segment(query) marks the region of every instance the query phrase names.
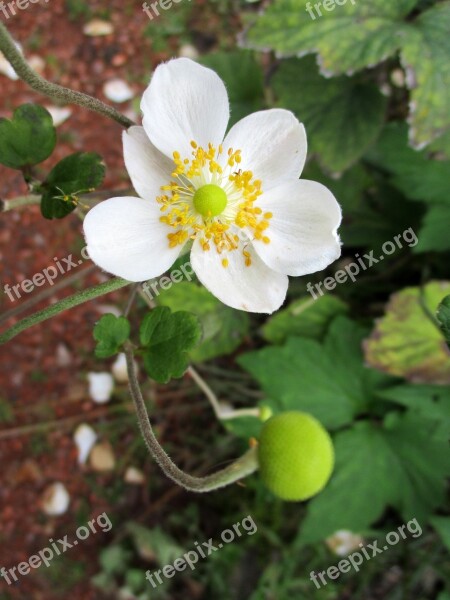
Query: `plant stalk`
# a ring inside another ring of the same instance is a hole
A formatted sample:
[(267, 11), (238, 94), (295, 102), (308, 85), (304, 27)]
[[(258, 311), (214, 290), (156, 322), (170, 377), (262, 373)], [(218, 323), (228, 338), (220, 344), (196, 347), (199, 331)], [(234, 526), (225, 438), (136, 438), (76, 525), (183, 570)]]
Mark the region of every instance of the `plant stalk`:
[(143, 437), (150, 452), (166, 476), (189, 491), (204, 493), (222, 488), (246, 477), (258, 469), (257, 452), (256, 447), (251, 448), (240, 458), (224, 469), (204, 477), (195, 477), (188, 474), (177, 467), (159, 443), (154, 434), (137, 378), (134, 363), (134, 356), (131, 344), (125, 344), (125, 350), (129, 380), (130, 390), (136, 409), (139, 423)]

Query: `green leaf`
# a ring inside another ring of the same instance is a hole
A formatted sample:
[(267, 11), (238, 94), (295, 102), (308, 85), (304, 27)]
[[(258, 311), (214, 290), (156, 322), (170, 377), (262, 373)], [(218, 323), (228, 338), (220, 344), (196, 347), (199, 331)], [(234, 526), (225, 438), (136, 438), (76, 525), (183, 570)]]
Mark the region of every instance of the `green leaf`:
[(365, 356), (369, 365), (395, 376), (400, 376), (415, 382), (446, 384), (450, 382), (450, 356), (443, 336), (433, 319), (437, 308), (444, 294), (450, 291), (450, 282), (430, 282), (422, 289), (414, 287), (406, 288), (392, 296), (386, 310), (385, 316), (378, 321), (374, 330), (365, 343)]
[(100, 564), (104, 572), (108, 574), (110, 577), (114, 575), (120, 575), (126, 572), (128, 563), (131, 557), (131, 552), (130, 552), (119, 545), (113, 545), (101, 551), (100, 556)]
[[(387, 401), (396, 403), (409, 409), (413, 413), (420, 415), (421, 418), (432, 421), (429, 431), (431, 437), (445, 441), (449, 439), (450, 431), (450, 387), (446, 386), (432, 385), (397, 385), (377, 392), (377, 397)], [(422, 428), (426, 425), (424, 421)]]
[(69, 214), (76, 208), (78, 195), (93, 191), (103, 182), (105, 171), (105, 166), (100, 155), (96, 153), (85, 153), (79, 152), (62, 159), (51, 171), (42, 186), (43, 192), (41, 207), (42, 214), (46, 219), (62, 218)]
[(351, 429), (337, 434), (334, 440), (336, 459), (335, 471), (330, 482), (322, 493), (310, 502), (307, 514), (300, 533), (302, 540), (306, 543), (317, 542), (342, 529), (358, 532), (363, 530), (382, 515), (387, 502), (394, 497), (394, 483), (390, 469), (391, 454), (380, 431), (366, 422), (359, 422)]
[(95, 355), (99, 358), (107, 358), (119, 352), (121, 346), (128, 338), (130, 334), (130, 324), (127, 318), (123, 316), (117, 317), (112, 314), (105, 314), (95, 326), (93, 332), (94, 339), (98, 342), (95, 351)]
[(430, 206), (425, 216), (420, 230), (418, 235), (419, 241), (414, 251), (417, 253), (433, 251), (442, 252), (450, 250), (450, 237), (449, 233), (450, 211), (450, 204), (435, 204)]
[(150, 529), (135, 522), (127, 522), (126, 527), (132, 538), (140, 558), (150, 562), (156, 558), (159, 565), (163, 566), (171, 563), (177, 558), (183, 555), (184, 549), (180, 546), (168, 535), (159, 527)]
[(432, 525), (438, 533), (448, 550), (450, 550), (450, 517), (444, 517), (436, 516), (429, 519)]
[(373, 84), (367, 83), (359, 77), (341, 77), (333, 79), (326, 79), (320, 75), (312, 57), (308, 57), (301, 60), (294, 59), (283, 62), (273, 79), (273, 88), (283, 106), (293, 111), (306, 127), (310, 149), (317, 154), (323, 167), (332, 172), (340, 172), (348, 168), (359, 159), (380, 133), (383, 126), (386, 107), (386, 99)]
[(429, 439), (428, 432), (421, 427), (421, 420), (413, 415), (407, 414), (393, 420), (390, 426), (381, 427), (367, 422), (359, 422), (351, 429), (337, 434), (335, 440), (336, 462), (335, 472), (329, 484), (321, 494), (311, 501), (301, 532), (301, 539), (307, 543), (319, 541), (340, 529), (346, 529), (357, 532), (365, 530), (380, 517), (388, 506), (396, 507), (405, 521), (416, 519), (423, 526), (432, 511), (445, 500), (445, 478), (450, 472), (450, 463), (445, 441)]
[(438, 308), (437, 314), (437, 318), (441, 328), (443, 332), (448, 345), (450, 346), (450, 295), (447, 295), (442, 301)]
[(194, 362), (201, 362), (215, 357), (229, 354), (239, 347), (248, 331), (249, 321), (248, 314), (242, 311), (237, 311), (223, 304), (203, 287), (187, 282), (181, 282), (161, 292), (157, 299), (158, 304), (169, 307), (173, 312), (183, 309), (196, 314), (200, 321), (203, 332), (201, 342), (189, 355)]
[(450, 118), (449, 114), (450, 96), (450, 71), (449, 67), (450, 45), (450, 1), (440, 3), (422, 14), (410, 24), (414, 34), (406, 36), (402, 49), (401, 58), (403, 65), (407, 72), (407, 81), (411, 90), (411, 138), (415, 146), (423, 147), (436, 138), (450, 131)]
[(396, 458), (397, 464), (392, 463), (391, 477), (397, 482), (397, 496), (393, 504), (399, 511), (405, 520), (416, 518), (424, 524), (431, 513), (445, 501), (445, 478), (450, 475), (450, 455), (448, 451), (448, 440), (443, 440), (430, 436), (430, 430), (421, 416), (410, 411), (395, 420), (392, 425), (385, 424), (384, 433), (385, 438), (393, 454)]
[(182, 311), (172, 313), (168, 307), (158, 307), (146, 315), (140, 327), (140, 337), (141, 343), (144, 348), (144, 366), (149, 376), (159, 383), (166, 383), (172, 378), (181, 377), (187, 369), (189, 357), (188, 353), (198, 342), (201, 336), (200, 324), (196, 316), (188, 312)]
[(377, 373), (372, 372), (363, 365), (361, 347), (364, 330), (343, 316), (336, 318), (331, 325), (323, 346), (314, 340), (294, 337), (289, 338), (283, 347), (269, 347), (240, 356), (237, 362), (253, 375), (269, 398), (278, 401), (281, 410), (299, 410), (311, 413), (327, 427), (331, 429), (340, 427), (351, 422), (355, 416), (367, 410), (373, 390), (378, 386), (381, 380)]
[(450, 130), (450, 119), (448, 108), (450, 101), (450, 70), (447, 65), (450, 49), (450, 1), (441, 2), (415, 18), (410, 15), (420, 0), (372, 0), (368, 2), (348, 0), (341, 5), (332, 2), (328, 11), (322, 2), (320, 18), (307, 0), (279, 0), (270, 6), (248, 33), (247, 45), (254, 48), (275, 50), (280, 55), (301, 55), (318, 52), (322, 74), (329, 75), (351, 74), (364, 68), (370, 68), (400, 52), (401, 61), (407, 73), (407, 84), (411, 90), (411, 137), (415, 147), (422, 147)]
[(376, 145), (366, 154), (366, 159), (372, 164), (384, 170), (391, 175), (391, 183), (404, 193), (408, 198), (432, 203), (437, 202), (441, 203), (447, 201), (448, 195), (448, 178), (450, 171), (450, 161), (442, 161), (430, 160), (425, 152), (420, 152), (408, 147), (408, 133), (406, 123), (400, 122), (394, 122), (386, 126)]
[(199, 62), (217, 72), (226, 85), (230, 103), (231, 115), (229, 127), (244, 117), (263, 108), (264, 104), (264, 82), (262, 69), (256, 61), (252, 52), (246, 51), (236, 51), (232, 52), (219, 52), (202, 57)]
[(278, 0), (265, 11), (250, 30), (247, 37), (248, 45), (260, 49), (271, 49), (282, 55), (296, 55), (319, 52), (322, 69), (327, 73), (340, 74), (352, 72), (376, 65), (397, 52), (401, 47), (406, 36), (411, 35), (411, 27), (403, 21), (420, 0), (372, 0), (368, 2), (349, 0), (341, 5), (332, 3), (330, 11), (322, 7), (320, 17), (314, 11), (312, 17), (307, 9), (309, 2), (305, 0)]
[(51, 115), (45, 108), (34, 104), (24, 104), (16, 109), (11, 120), (0, 118), (0, 163), (10, 168), (19, 169), (37, 164), (47, 159), (53, 151), (56, 144), (56, 132)]
[(279, 344), (284, 343), (289, 336), (296, 336), (310, 338), (318, 340), (322, 339), (330, 323), (336, 316), (348, 313), (348, 307), (343, 301), (336, 297), (331, 295), (324, 295), (315, 300), (310, 296), (296, 300), (285, 309), (278, 312), (272, 317), (268, 319), (262, 329), (263, 334), (266, 340), (275, 344)]

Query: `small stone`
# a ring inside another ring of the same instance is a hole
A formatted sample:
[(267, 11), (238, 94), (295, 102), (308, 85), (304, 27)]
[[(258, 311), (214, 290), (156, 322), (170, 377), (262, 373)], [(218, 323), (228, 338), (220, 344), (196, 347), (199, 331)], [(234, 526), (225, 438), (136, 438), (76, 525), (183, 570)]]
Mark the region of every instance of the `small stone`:
[(95, 373), (88, 373), (89, 389), (89, 393), (93, 401), (99, 404), (103, 404), (109, 402), (114, 388), (114, 381), (112, 376), (109, 372)]
[(330, 550), (339, 556), (346, 556), (356, 549), (358, 549), (363, 542), (363, 538), (359, 535), (347, 530), (338, 530), (331, 536), (324, 541)]
[(94, 37), (99, 36), (104, 36), (112, 34), (114, 31), (114, 27), (112, 23), (104, 20), (98, 19), (93, 19), (85, 25), (83, 29), (83, 33), (88, 36)]
[(126, 470), (124, 477), (124, 482), (135, 485), (141, 485), (145, 483), (145, 478), (144, 474), (140, 470), (135, 467), (130, 466)]
[(122, 103), (126, 102), (130, 100), (134, 97), (134, 92), (130, 87), (124, 80), (118, 79), (112, 79), (103, 86), (103, 91), (106, 97), (110, 100), (116, 103)]
[[(120, 353), (111, 368), (113, 376), (118, 383), (126, 383), (129, 381), (127, 367), (126, 358), (124, 353)], [(138, 369), (137, 361), (134, 361), (134, 366), (136, 373)]]
[(394, 69), (391, 74), (391, 81), (394, 86), (398, 88), (402, 88), (405, 87), (406, 79), (405, 74), (403, 70), (398, 68), (399, 69)]
[(180, 47), (178, 54), (179, 57), (183, 57), (188, 58), (194, 60), (198, 58), (199, 54), (197, 50), (193, 45), (189, 44), (185, 44)]
[(93, 470), (99, 472), (105, 472), (113, 470), (115, 466), (115, 458), (114, 453), (112, 447), (110, 443), (105, 441), (99, 443), (94, 446), (90, 454), (89, 463)]
[(70, 502), (70, 497), (68, 491), (62, 483), (58, 482), (46, 488), (42, 497), (41, 506), (43, 512), (50, 516), (58, 516), (64, 514), (68, 509)]
[(79, 464), (85, 464), (88, 457), (97, 439), (97, 435), (93, 429), (87, 424), (81, 424), (76, 430), (74, 434), (74, 441), (77, 447), (78, 451), (78, 460)]
[(56, 349), (56, 362), (59, 367), (66, 367), (72, 364), (72, 356), (69, 350), (65, 344), (59, 343)]
[(51, 115), (53, 120), (54, 126), (57, 127), (66, 121), (72, 114), (72, 110), (66, 107), (61, 108), (56, 106), (46, 106), (46, 108)]
[(27, 61), (29, 66), (37, 73), (42, 75), (45, 69), (45, 67), (46, 63), (45, 63), (44, 59), (37, 55), (32, 55)]
[(6, 59), (2, 53), (0, 51), (0, 73), (4, 75), (10, 79), (14, 81), (18, 80), (19, 78), (15, 71), (10, 64)]

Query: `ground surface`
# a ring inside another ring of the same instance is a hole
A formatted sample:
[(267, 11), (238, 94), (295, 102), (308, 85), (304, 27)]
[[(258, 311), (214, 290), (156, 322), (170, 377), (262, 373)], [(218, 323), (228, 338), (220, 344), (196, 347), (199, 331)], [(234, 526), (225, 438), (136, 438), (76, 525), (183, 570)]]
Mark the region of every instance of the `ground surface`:
[[(118, 292), (98, 301), (87, 304), (28, 331), (0, 349), (0, 398), (7, 401), (12, 410), (4, 419), (0, 431), (0, 463), (2, 467), (0, 494), (0, 566), (12, 567), (47, 545), (49, 539), (73, 533), (76, 526), (110, 508), (102, 493), (96, 494), (86, 483), (86, 471), (79, 467), (72, 437), (75, 427), (81, 422), (107, 426), (113, 420), (107, 407), (99, 407), (88, 398), (85, 374), (91, 367), (98, 371), (103, 367), (92, 360), (92, 327), (108, 303), (123, 309), (127, 296), (127, 292)], [(23, 46), (26, 56), (37, 55), (45, 60), (44, 77), (106, 100), (102, 92), (103, 83), (117, 76), (128, 81), (139, 96), (150, 76), (151, 68), (171, 53), (152, 51), (152, 43), (143, 34), (148, 22), (138, 3), (129, 3), (128, 7), (120, 0), (109, 1), (106, 17), (114, 23), (115, 33), (105, 37), (88, 37), (82, 33), (83, 18), (71, 20), (63, 0), (50, 0), (49, 4), (32, 5), (7, 21), (10, 31)], [(83, 244), (79, 219), (74, 215), (63, 221), (50, 224), (43, 220), (37, 207), (3, 214), (0, 219), (0, 281), (12, 286), (51, 265), (55, 256), (60, 259), (72, 253), (78, 259)], [(123, 164), (120, 136), (121, 126), (81, 108), (73, 107), (73, 116), (58, 129), (59, 142), (55, 153), (42, 167), (47, 169), (69, 153), (81, 150), (96, 151), (103, 156), (107, 165), (106, 189), (120, 189), (129, 186)], [(14, 589), (0, 582), (0, 597), (17, 598), (53, 600), (65, 596), (52, 579), (58, 575), (52, 566), (53, 577), (39, 570), (39, 575), (22, 577)], [(0, 75), (0, 116), (9, 117), (13, 108), (25, 102), (52, 103), (30, 91), (24, 84)], [(58, 518), (44, 517), (38, 502), (45, 486), (58, 480), (65, 484), (72, 498), (69, 512)], [(70, 560), (82, 560), (89, 576), (98, 570), (96, 555), (106, 539), (93, 536), (80, 547), (71, 550)], [(9, 199), (27, 192), (20, 175), (0, 166), (0, 197)], [(122, 512), (144, 514), (148, 507), (147, 492), (132, 485), (123, 499)], [(59, 580), (66, 580), (72, 598), (83, 600), (101, 597), (87, 582), (71, 584), (73, 573), (68, 569)], [(40, 304), (39, 308), (74, 291), (81, 284), (96, 284), (106, 277), (95, 269), (85, 278)], [(115, 476), (95, 474), (94, 479), (100, 489), (112, 485)], [(19, 305), (27, 296), (12, 303), (2, 292), (0, 314)], [(131, 425), (129, 436), (122, 434), (116, 449), (118, 453), (129, 444), (136, 432)], [(89, 2), (93, 14), (105, 12), (100, 2)], [(123, 111), (131, 108), (131, 102), (117, 108)], [(82, 270), (90, 267), (87, 262), (78, 268)], [(174, 488), (168, 484), (169, 496)], [(11, 318), (4, 326), (15, 322)]]

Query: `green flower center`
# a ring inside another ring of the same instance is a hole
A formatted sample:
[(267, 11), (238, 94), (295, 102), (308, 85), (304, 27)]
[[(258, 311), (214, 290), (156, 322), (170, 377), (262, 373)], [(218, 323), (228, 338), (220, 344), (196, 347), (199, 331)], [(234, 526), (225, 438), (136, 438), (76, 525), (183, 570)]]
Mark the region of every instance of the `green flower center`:
[(227, 196), (224, 190), (220, 187), (214, 184), (206, 184), (198, 189), (195, 193), (193, 199), (194, 206), (198, 213), (199, 213), (206, 218), (214, 217), (220, 215), (225, 209), (227, 205)]

